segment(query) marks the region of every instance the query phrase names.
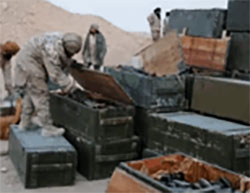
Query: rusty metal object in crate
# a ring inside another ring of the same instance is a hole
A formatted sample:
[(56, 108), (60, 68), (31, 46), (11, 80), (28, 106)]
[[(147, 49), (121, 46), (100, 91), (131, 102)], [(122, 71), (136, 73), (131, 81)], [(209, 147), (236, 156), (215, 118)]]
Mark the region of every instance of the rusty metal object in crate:
[[(107, 193), (116, 192), (116, 193), (123, 192), (131, 193), (134, 192), (167, 192), (172, 193), (177, 192), (197, 192), (202, 193), (207, 191), (207, 188), (201, 187), (195, 190), (192, 187), (192, 185), (201, 181), (211, 183), (211, 185), (214, 189), (212, 190), (223, 190), (222, 188), (212, 184), (216, 184), (221, 178), (229, 187), (229, 189), (238, 190), (245, 192), (250, 189), (250, 178), (234, 173), (230, 171), (210, 164), (193, 158), (182, 154), (174, 154), (170, 155), (164, 156), (148, 159), (123, 163), (117, 168), (113, 174), (107, 189)], [(173, 175), (178, 173), (183, 175), (183, 183), (178, 182), (179, 186), (175, 187), (171, 187), (159, 180), (160, 177), (164, 175), (169, 174)]]

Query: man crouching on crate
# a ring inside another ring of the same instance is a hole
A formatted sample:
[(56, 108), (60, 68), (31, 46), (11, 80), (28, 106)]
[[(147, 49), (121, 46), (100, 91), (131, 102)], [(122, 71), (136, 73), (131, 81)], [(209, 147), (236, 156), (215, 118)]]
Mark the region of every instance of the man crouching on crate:
[(32, 38), (23, 48), (17, 56), (16, 67), (14, 71), (15, 77), (15, 87), (16, 95), (23, 98), (23, 108), (21, 116), (21, 121), (19, 125), (20, 130), (24, 131), (32, 127), (32, 116), (36, 114), (38, 121), (38, 126), (42, 128), (42, 136), (58, 136), (63, 135), (65, 131), (64, 129), (53, 126), (49, 106), (49, 98), (48, 79), (49, 79), (58, 84), (62, 88), (62, 92), (67, 93), (73, 92), (77, 89), (83, 90), (83, 88), (75, 81), (71, 75), (67, 75), (64, 71), (65, 68), (72, 63), (72, 56), (79, 52), (81, 50), (82, 42), (82, 38), (78, 35), (74, 33), (68, 33), (64, 34), (58, 33), (46, 33), (46, 34)]

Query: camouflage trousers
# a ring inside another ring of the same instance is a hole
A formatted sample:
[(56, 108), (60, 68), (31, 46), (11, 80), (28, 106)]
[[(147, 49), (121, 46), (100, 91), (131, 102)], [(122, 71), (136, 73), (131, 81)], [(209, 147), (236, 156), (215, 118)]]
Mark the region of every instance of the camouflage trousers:
[(48, 85), (44, 78), (36, 77), (30, 77), (24, 89), (23, 105), (22, 110), (20, 126), (23, 129), (27, 129), (31, 126), (32, 120), (32, 119), (35, 115), (38, 120), (36, 124), (41, 127), (45, 129), (48, 129), (52, 127), (52, 121), (50, 112), (49, 107), (49, 96)]
[(160, 39), (161, 35), (161, 34), (160, 30), (151, 30), (151, 34), (153, 41), (158, 41)]

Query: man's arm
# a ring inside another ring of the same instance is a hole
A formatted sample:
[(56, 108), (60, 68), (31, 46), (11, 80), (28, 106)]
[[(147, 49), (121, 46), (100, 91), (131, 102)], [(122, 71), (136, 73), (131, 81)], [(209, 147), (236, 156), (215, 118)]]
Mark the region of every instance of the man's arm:
[(101, 33), (102, 41), (102, 49), (101, 56), (102, 60), (103, 60), (107, 52), (107, 46), (105, 38)]
[(43, 53), (43, 59), (45, 67), (52, 81), (56, 83), (61, 87), (62, 87), (63, 91), (67, 93), (70, 92), (75, 89), (75, 85), (76, 83), (74, 79), (73, 79), (71, 75), (66, 75), (63, 70), (61, 64), (62, 66), (59, 54), (52, 45), (47, 45)]
[(82, 53), (83, 62), (86, 64), (88, 64), (90, 62), (89, 59), (89, 46), (88, 48), (89, 40), (89, 35), (87, 35), (84, 45)]
[(154, 24), (154, 18), (152, 14), (150, 14), (147, 18), (148, 21), (151, 26)]

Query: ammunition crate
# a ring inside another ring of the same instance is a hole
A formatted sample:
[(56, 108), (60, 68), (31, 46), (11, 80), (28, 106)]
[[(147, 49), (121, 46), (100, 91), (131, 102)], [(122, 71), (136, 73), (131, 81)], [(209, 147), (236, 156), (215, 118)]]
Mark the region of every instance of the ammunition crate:
[[(222, 9), (194, 10), (189, 10), (177, 9), (171, 11), (169, 21), (169, 28), (178, 30), (179, 33), (183, 32), (183, 28), (187, 28), (187, 35), (199, 37), (212, 38), (220, 38), (223, 30), (225, 28), (226, 22), (226, 10)], [(206, 25), (203, 24), (205, 23)]]
[[(172, 193), (181, 192), (203, 193), (212, 192), (249, 192), (250, 186), (250, 178), (211, 164), (180, 153), (176, 154), (167, 155), (154, 158), (133, 161), (120, 164), (113, 174), (106, 191), (108, 193), (137, 192)], [(173, 180), (178, 179), (180, 180)]]
[(250, 32), (246, 33), (233, 32), (232, 34), (231, 32), (231, 44), (230, 46), (228, 60), (227, 65), (227, 69), (231, 71), (238, 71), (244, 73), (250, 73), (250, 46), (249, 48), (250, 42)]
[(246, 81), (231, 79), (224, 78), (202, 77), (197, 76), (195, 79), (193, 88), (192, 103), (191, 108), (196, 111), (214, 116), (215, 116), (235, 121), (242, 122), (246, 124), (250, 124), (250, 100), (249, 102), (250, 94), (250, 82)]
[(25, 188), (33, 188), (53, 186), (58, 186), (73, 185), (75, 177), (76, 168), (77, 160), (77, 155), (75, 149), (62, 137), (41, 137), (41, 130), (27, 131), (20, 131), (17, 126), (13, 125), (11, 129), (11, 132), (9, 140), (9, 154), (12, 161), (18, 173), (20, 178), (23, 183)]
[(134, 123), (133, 125), (134, 108), (133, 106), (125, 105), (124, 106), (103, 104), (106, 106), (102, 108), (93, 108), (91, 107), (76, 101), (68, 97), (52, 94), (50, 102), (50, 107), (53, 121), (56, 125), (60, 125), (68, 130), (71, 130), (76, 132), (80, 132), (82, 136), (88, 140), (100, 143), (108, 142), (112, 140), (116, 140), (120, 139), (129, 138), (134, 135)]
[(101, 144), (96, 143), (93, 141), (88, 140), (82, 136), (81, 137), (82, 132), (76, 132), (72, 130), (67, 130), (66, 137), (76, 149), (78, 153), (78, 172), (84, 176), (89, 180), (94, 180), (106, 178), (111, 177), (112, 173), (116, 166), (118, 166), (121, 161), (133, 160), (138, 158), (139, 154), (140, 146), (139, 138), (135, 136), (127, 139), (116, 140), (108, 142)]
[[(135, 110), (133, 106), (127, 105), (122, 105), (110, 104), (106, 101), (103, 106), (99, 108), (95, 108), (90, 105), (84, 104), (66, 96), (62, 96), (53, 94), (51, 96), (51, 111), (53, 120), (55, 124), (66, 128), (66, 137), (76, 149), (78, 153), (78, 171), (89, 180), (103, 179), (104, 178), (110, 177), (114, 169), (121, 161), (132, 160), (139, 157), (140, 145), (139, 138), (134, 135), (134, 125), (133, 123)], [(90, 100), (92, 104), (98, 104), (98, 102)]]
[(136, 106), (144, 108), (164, 108), (169, 111), (183, 110), (186, 106), (185, 93), (185, 76), (172, 75), (161, 77), (155, 77), (148, 75), (143, 72), (137, 70), (130, 67), (122, 67), (122, 69), (117, 69), (106, 67), (105, 69), (106, 73), (111, 74), (114, 78), (120, 85), (129, 96), (133, 99)]
[(149, 122), (147, 130), (148, 131), (147, 138), (147, 148), (160, 153), (169, 153), (182, 152), (196, 157), (201, 159), (235, 171), (241, 173), (249, 175), (250, 168), (249, 164), (250, 160), (250, 139), (249, 141), (250, 133), (250, 127), (240, 124), (197, 114), (184, 112), (179, 112), (175, 113), (154, 113), (149, 116)]
[(227, 25), (227, 30), (229, 31), (242, 32), (246, 32), (246, 31), (250, 32), (250, 10), (249, 12), (250, 6), (250, 1), (248, 0), (229, 0), (228, 3)]

